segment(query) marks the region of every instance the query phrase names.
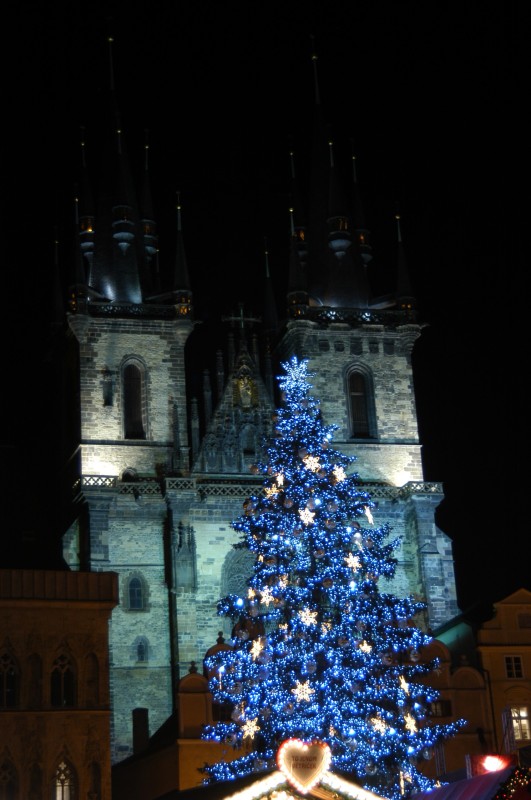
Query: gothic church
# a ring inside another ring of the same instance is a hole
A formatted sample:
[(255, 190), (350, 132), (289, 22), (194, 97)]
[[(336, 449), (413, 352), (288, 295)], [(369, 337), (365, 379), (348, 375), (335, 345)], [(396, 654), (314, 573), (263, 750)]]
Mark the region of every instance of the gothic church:
[(134, 183), (116, 107), (108, 137), (111, 150), (107, 185), (93, 195), (90, 151), (83, 158), (79, 186), (76, 257), (69, 291), (68, 328), (76, 348), (80, 434), (75, 481), (75, 520), (63, 537), (63, 557), (71, 570), (116, 572), (119, 580), (119, 602), (110, 619), (110, 684), (112, 703), (112, 760), (114, 764), (133, 753), (132, 711), (147, 708), (153, 734), (173, 712), (176, 683), (194, 661), (200, 670), (205, 652), (216, 642), (220, 629), (227, 640), (232, 635), (216, 615), (217, 599), (229, 593), (244, 593), (250, 556), (232, 546), (239, 540), (229, 523), (239, 515), (247, 495), (260, 489), (252, 469), (264, 438), (272, 434), (279, 364), (294, 355), (307, 359), (325, 423), (337, 425), (334, 446), (357, 459), (356, 470), (378, 505), (378, 522), (389, 522), (402, 541), (396, 578), (390, 590), (424, 599), (428, 607), (422, 625), (434, 629), (458, 614), (451, 541), (435, 524), (435, 510), (443, 499), (442, 484), (424, 482), (412, 375), (412, 351), (421, 331), (397, 222), (396, 276), (387, 296), (373, 298), (370, 287), (371, 243), (354, 170), (339, 167), (322, 120), (315, 72), (316, 97), (310, 198), (301, 197), (294, 160), (290, 178), (292, 204), (286, 226), (284, 306), (276, 309), (266, 255), (261, 317), (249, 318), (244, 308), (227, 323), (226, 343), (212, 341), (216, 368), (201, 375), (199, 395), (190, 384), (190, 347), (198, 328), (194, 316), (194, 276), (187, 263), (186, 233), (177, 209), (175, 260), (171, 286), (160, 286), (157, 255), (158, 243), (147, 163), (141, 186)]

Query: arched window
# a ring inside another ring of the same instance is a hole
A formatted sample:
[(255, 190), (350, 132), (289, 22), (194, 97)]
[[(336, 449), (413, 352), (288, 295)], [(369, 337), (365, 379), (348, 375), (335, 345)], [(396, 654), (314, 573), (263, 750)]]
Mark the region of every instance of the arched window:
[(0, 654), (0, 708), (13, 708), (18, 706), (19, 702), (19, 679), (20, 675), (18, 666), (13, 656), (9, 652), (5, 651)]
[(362, 439), (376, 438), (376, 430), (373, 392), (370, 376), (360, 369), (355, 368), (348, 373), (347, 380), (348, 403), (349, 409), (350, 437)]
[(0, 763), (0, 800), (19, 800), (20, 794), (19, 796), (18, 778), (16, 770), (10, 759), (4, 758)]
[(71, 707), (75, 706), (76, 700), (76, 679), (74, 667), (69, 657), (63, 654), (56, 659), (53, 664), (51, 676), (51, 705), (54, 707)]
[(145, 404), (143, 378), (143, 371), (138, 363), (127, 363), (123, 370), (123, 403), (124, 425), (124, 437), (127, 439), (146, 439), (144, 419)]
[(72, 766), (63, 759), (58, 764), (53, 781), (52, 800), (77, 800), (76, 783), (75, 773)]
[(128, 587), (128, 604), (130, 610), (144, 610), (144, 594), (141, 580), (137, 576), (130, 579)]

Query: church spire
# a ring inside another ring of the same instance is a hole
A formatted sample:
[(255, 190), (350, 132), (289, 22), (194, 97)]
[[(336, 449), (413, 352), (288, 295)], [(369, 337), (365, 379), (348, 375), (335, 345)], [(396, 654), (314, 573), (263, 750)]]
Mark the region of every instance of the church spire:
[(370, 242), (370, 234), (366, 225), (364, 212), (357, 177), (357, 173), (356, 156), (352, 150), (351, 158), (352, 162), (353, 208), (352, 218), (353, 224), (353, 237), (360, 256), (363, 262), (367, 265), (372, 259), (372, 248)]
[(266, 241), (265, 243), (264, 256), (265, 275), (264, 292), (264, 332), (266, 336), (270, 336), (276, 333), (278, 326), (278, 318), (272, 282), (269, 267), (269, 254)]
[(101, 177), (104, 183), (100, 197), (100, 207), (93, 261), (90, 265), (89, 284), (92, 291), (109, 302), (127, 305), (143, 303), (139, 267), (140, 244), (138, 240), (138, 213), (133, 184), (120, 117), (116, 103), (112, 47), (113, 39), (109, 36), (107, 40), (109, 45), (110, 83), (109, 99), (114, 141), (107, 156), (103, 153), (99, 160), (102, 171)]
[(149, 154), (148, 131), (146, 130), (145, 134), (146, 138), (144, 146), (144, 165), (140, 211), (141, 215), (140, 224), (142, 232), (143, 250), (144, 261), (142, 275), (146, 293), (151, 291), (155, 283), (156, 257), (158, 250), (158, 237), (152, 199), (149, 172)]
[(192, 291), (191, 291), (187, 261), (182, 231), (180, 192), (177, 192), (177, 207), (176, 205), (177, 217), (176, 254), (175, 259), (173, 283), (172, 289), (179, 316), (189, 316), (192, 312)]

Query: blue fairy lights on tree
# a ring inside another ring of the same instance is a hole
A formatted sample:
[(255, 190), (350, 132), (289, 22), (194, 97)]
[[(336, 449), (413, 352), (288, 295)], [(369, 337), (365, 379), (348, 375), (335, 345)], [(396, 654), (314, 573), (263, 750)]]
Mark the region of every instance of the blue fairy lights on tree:
[(389, 540), (390, 528), (373, 522), (375, 506), (369, 494), (361, 489), (358, 475), (348, 471), (355, 459), (332, 448), (334, 426), (323, 425), (318, 400), (311, 396), (307, 361), (294, 358), (282, 365), (285, 374), (279, 378), (282, 402), (274, 418), (274, 435), (267, 448), (267, 460), (254, 466), (256, 473), (264, 476), (262, 490), (245, 500), (243, 514), (231, 524), (243, 537), (236, 547), (246, 548), (256, 555), (246, 597), (228, 596), (218, 603), (218, 613), (234, 621), (232, 648), (218, 652), (206, 661), (214, 701), (230, 709), (227, 720), (205, 728), (203, 738), (232, 744), (236, 750), (234, 761), (205, 765), (206, 782), (226, 780), (273, 767), (277, 750), (284, 740), (321, 741), (330, 747), (333, 769), (348, 773), (362, 786), (392, 800), (436, 785), (419, 771), (418, 762), (430, 756), (436, 743), (455, 735), (464, 722), (441, 725), (429, 723), (429, 706), (439, 695), (422, 681), (437, 666), (437, 662), (422, 663), (419, 653), (432, 639), (415, 624), (415, 617), (425, 610), (425, 604), (379, 591), (379, 579), (392, 579), (397, 563), (393, 555), (401, 540)]

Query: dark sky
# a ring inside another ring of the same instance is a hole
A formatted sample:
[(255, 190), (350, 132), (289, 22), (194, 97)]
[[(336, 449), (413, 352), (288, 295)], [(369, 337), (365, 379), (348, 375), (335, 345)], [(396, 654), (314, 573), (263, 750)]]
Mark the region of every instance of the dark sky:
[[(6, 438), (40, 483), (49, 433), (39, 416), (39, 391), (35, 392), (35, 362), (39, 361), (57, 237), (59, 268), (65, 278), (70, 265), (74, 186), (79, 159), (80, 126), (85, 126), (88, 164), (96, 162), (109, 85), (108, 35), (112, 35), (114, 75), (126, 142), (134, 165), (140, 170), (147, 129), (155, 206), (160, 220), (161, 268), (172, 264), (175, 193), (181, 191), (185, 240), (198, 312), (205, 323), (245, 302), (248, 310), (260, 311), (256, 282), (262, 278), (264, 240), (267, 236), (270, 268), (280, 302), (283, 295), (289, 225), (287, 210), (288, 151), (292, 147), (303, 175), (309, 142), (313, 100), (312, 50), (316, 51), (322, 106), (347, 174), (353, 146), (368, 226), (373, 234), (374, 259), (370, 267), (375, 293), (385, 291), (394, 261), (394, 215), (398, 206), (411, 275), (425, 329), (415, 349), (416, 391), (426, 480), (443, 480), (446, 494), (438, 522), (453, 540), (460, 606), (464, 609), (479, 599), (496, 600), (525, 584), (530, 590), (527, 533), (521, 502), (527, 479), (523, 471), (523, 323), (521, 319), (524, 265), (522, 193), (528, 193), (523, 171), (523, 49), (525, 22), (522, 3), (319, 1), (312, 12), (308, 2), (152, 2), (20, 3), (5, 12), (3, 76), (4, 137), (3, 234), (6, 330), (17, 329), (7, 364), (7, 420), (25, 408), (26, 425), (6, 427)], [(27, 426), (27, 409), (37, 428)]]

